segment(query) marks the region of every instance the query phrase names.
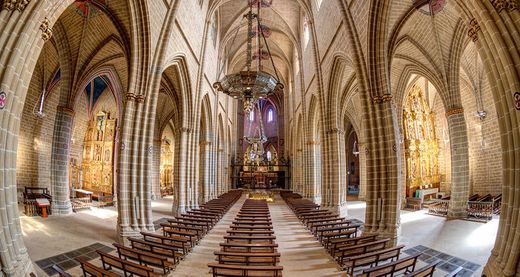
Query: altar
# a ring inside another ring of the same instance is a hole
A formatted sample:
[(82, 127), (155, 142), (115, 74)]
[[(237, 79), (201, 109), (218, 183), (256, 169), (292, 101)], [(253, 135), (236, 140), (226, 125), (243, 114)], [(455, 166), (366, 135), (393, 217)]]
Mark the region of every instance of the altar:
[(435, 195), (432, 197), (428, 197), (431, 198), (436, 198), (437, 193), (439, 192), (439, 188), (431, 188), (429, 189), (417, 189), (415, 193), (415, 198), (419, 198), (421, 199), (421, 203), (425, 201), (424, 200), (425, 196)]

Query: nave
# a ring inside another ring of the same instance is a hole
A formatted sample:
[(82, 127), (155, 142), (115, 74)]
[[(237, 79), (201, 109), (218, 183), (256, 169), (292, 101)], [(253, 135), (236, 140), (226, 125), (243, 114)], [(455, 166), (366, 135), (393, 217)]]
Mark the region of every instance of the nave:
[[(102, 226), (114, 226), (117, 214), (112, 208), (108, 207), (103, 209), (96, 209), (85, 211), (65, 217), (51, 217), (44, 222), (41, 218), (22, 217), (22, 223), (29, 253), (35, 259), (37, 276), (47, 276), (40, 266), (44, 260), (53, 260), (60, 265), (68, 265), (67, 261), (59, 261), (65, 254), (74, 257), (82, 254), (76, 250), (90, 246), (99, 245), (105, 246), (104, 250), (116, 252), (112, 244), (115, 240), (114, 230)], [(429, 215), (422, 211), (403, 211), (401, 215), (402, 221), (402, 232), (398, 244), (405, 244), (404, 253), (413, 253), (415, 249), (425, 247), (421, 252), (427, 251), (438, 256), (447, 253), (446, 258), (458, 258), (457, 264), (465, 260), (468, 266), (475, 266), (475, 275), (480, 274), (494, 242), (498, 218), (486, 224), (459, 220), (447, 221), (443, 218)], [(324, 248), (302, 223), (279, 195), (275, 195), (274, 202), (268, 204), (274, 233), (278, 245), (277, 252), (281, 254), (279, 265), (283, 267), (283, 276), (347, 276)], [(223, 242), (228, 229), (247, 197), (245, 192), (222, 218), (175, 268), (168, 276), (212, 276), (206, 264), (215, 262), (214, 252), (220, 250), (219, 244)], [(171, 198), (153, 201), (154, 219), (158, 226), (169, 217)], [(350, 201), (348, 219), (360, 224), (364, 219), (365, 204), (361, 201)], [(74, 276), (82, 276), (82, 270), (76, 262), (76, 266), (66, 270)], [(417, 266), (422, 267), (430, 256), (420, 257)], [(445, 276), (447, 272), (438, 267), (435, 276)], [(101, 265), (97, 254), (90, 257), (94, 258), (94, 264)], [(73, 227), (68, 229), (62, 228), (65, 226)]]

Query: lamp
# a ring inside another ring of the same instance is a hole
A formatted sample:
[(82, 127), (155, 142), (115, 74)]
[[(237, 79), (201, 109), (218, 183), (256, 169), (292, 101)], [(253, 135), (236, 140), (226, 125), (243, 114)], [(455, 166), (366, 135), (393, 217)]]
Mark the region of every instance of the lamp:
[(354, 154), (357, 158), (359, 154), (359, 150), (357, 145), (357, 141), (354, 141), (352, 153)]
[[(267, 99), (270, 95), (283, 92), (284, 86), (281, 82), (266, 38), (270, 36), (271, 32), (268, 26), (260, 24), (261, 18), (261, 8), (266, 8), (272, 6), (272, 0), (248, 0), (249, 12), (243, 16), (247, 21), (247, 49), (246, 70), (225, 75), (223, 78), (213, 84), (213, 87), (218, 91), (230, 96), (243, 102), (243, 109), (245, 113), (250, 115), (249, 126), (249, 132), (254, 121), (258, 120), (254, 134), (249, 134), (243, 138), (250, 146), (250, 152), (246, 160), (252, 165), (260, 165), (268, 162), (265, 154), (263, 144), (268, 141), (264, 133), (263, 122), (263, 118), (260, 107), (260, 99)], [(270, 60), (274, 70), (275, 76), (263, 71), (262, 64), (262, 60)], [(253, 38), (257, 38), (257, 50), (253, 55)], [(256, 70), (252, 69), (253, 60), (257, 60), (257, 66)], [(237, 28), (233, 42), (235, 41), (240, 28)], [(257, 110), (259, 116), (250, 116)], [(253, 13), (253, 6), (256, 6), (257, 14)], [(256, 21), (254, 30), (253, 26)], [(265, 46), (266, 50), (262, 50)]]
[[(262, 7), (268, 7), (272, 4), (272, 0), (270, 1), (262, 0), (264, 1), (249, 1), (249, 12), (243, 16), (248, 20), (247, 60), (246, 65), (247, 70), (229, 74), (225, 76), (220, 80), (214, 83), (213, 86), (217, 91), (222, 92), (236, 99), (241, 99), (244, 104), (244, 111), (248, 113), (252, 112), (259, 99), (266, 98), (274, 93), (283, 91), (284, 85), (279, 81), (278, 72), (274, 63), (266, 37), (270, 35), (269, 28), (265, 25), (260, 24), (260, 12)], [(262, 70), (262, 59), (270, 59), (275, 72), (276, 77)], [(254, 56), (253, 54), (253, 38), (255, 35), (258, 39), (257, 43), (259, 50)], [(252, 60), (258, 60), (258, 70), (252, 70)], [(261, 50), (261, 42), (261, 37), (268, 51)], [(253, 6), (256, 5), (258, 14), (253, 13)], [(254, 21), (257, 21), (256, 30), (252, 30)], [(235, 37), (234, 42), (238, 33), (238, 29)]]

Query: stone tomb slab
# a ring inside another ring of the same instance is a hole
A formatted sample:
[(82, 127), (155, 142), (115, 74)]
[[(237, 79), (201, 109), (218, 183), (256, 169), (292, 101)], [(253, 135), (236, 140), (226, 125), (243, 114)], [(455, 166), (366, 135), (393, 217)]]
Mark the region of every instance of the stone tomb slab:
[(35, 262), (42, 270), (50, 276), (57, 275), (57, 272), (51, 267), (55, 264), (66, 270), (76, 267), (80, 265), (76, 259), (80, 259), (89, 261), (95, 259), (99, 257), (95, 250), (100, 250), (106, 252), (111, 252), (115, 250), (114, 248), (105, 245), (100, 243), (94, 243), (94, 244), (74, 250), (54, 256), (45, 259), (39, 260)]

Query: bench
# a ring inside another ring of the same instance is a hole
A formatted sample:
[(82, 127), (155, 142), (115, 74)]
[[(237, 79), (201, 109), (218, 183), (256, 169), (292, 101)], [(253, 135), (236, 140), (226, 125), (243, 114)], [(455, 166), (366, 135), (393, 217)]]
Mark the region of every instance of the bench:
[(344, 264), (345, 259), (352, 256), (363, 254), (374, 251), (386, 249), (386, 244), (391, 240), (387, 238), (385, 239), (364, 243), (350, 246), (342, 247), (336, 250), (334, 258), (341, 264)]
[(144, 240), (147, 241), (152, 242), (156, 242), (165, 245), (171, 246), (179, 249), (182, 251), (183, 255), (186, 255), (189, 250), (191, 249), (189, 245), (189, 241), (187, 238), (179, 236), (164, 236), (153, 233), (141, 232), (140, 234), (142, 235)]
[(184, 255), (178, 251), (178, 248), (153, 242), (146, 241), (141, 239), (133, 238), (129, 237), (128, 240), (129, 240), (133, 249), (138, 249), (144, 251), (150, 252), (154, 254), (164, 256), (174, 261), (178, 261)]
[(271, 225), (272, 223), (271, 221), (267, 221), (262, 219), (263, 220), (252, 221), (240, 220), (236, 220), (232, 221), (232, 224), (237, 225)]
[(363, 270), (363, 273), (358, 277), (367, 277), (386, 276), (391, 275), (389, 276), (394, 276), (394, 274), (404, 270), (406, 274), (414, 271), (417, 260), (420, 254), (416, 254), (399, 260), (368, 269)]
[(263, 244), (257, 243), (258, 244), (250, 243), (239, 243), (231, 242), (229, 243), (220, 243), (221, 248), (223, 252), (245, 252), (249, 253), (256, 252), (256, 253), (261, 252), (265, 253), (266, 252), (271, 253), (275, 252), (275, 251), (278, 246), (278, 244), (269, 244), (261, 243)]
[(231, 264), (254, 265), (271, 265), (275, 266), (278, 262), (280, 257), (280, 253), (276, 252), (268, 253), (269, 252), (263, 253), (257, 253), (229, 252), (217, 251), (213, 253), (217, 256), (218, 263), (223, 264)]
[(230, 229), (235, 230), (256, 230), (272, 230), (274, 226), (270, 225), (230, 225)]
[(163, 232), (163, 236), (171, 237), (174, 236), (180, 236), (185, 238), (189, 240), (190, 244), (190, 247), (194, 247), (197, 242), (198, 236), (199, 235), (195, 232), (187, 231), (183, 231), (172, 228), (171, 228), (167, 225), (163, 226), (162, 230)]
[[(439, 260), (438, 262), (431, 264), (425, 266), (410, 273), (404, 275), (404, 277), (433, 277), (434, 271), (435, 273), (435, 268), (440, 262)], [(459, 266), (457, 273), (464, 268), (460, 267)]]
[(270, 230), (227, 230), (227, 233), (230, 235), (246, 235), (250, 236), (261, 235), (273, 235), (274, 233), (274, 231)]
[(166, 257), (143, 251), (136, 249), (131, 248), (121, 245), (117, 243), (113, 243), (113, 246), (117, 249), (119, 257), (126, 260), (130, 259), (133, 260), (138, 261), (140, 265), (149, 265), (161, 268), (164, 274), (168, 274), (175, 266), (179, 261), (178, 257), (174, 262), (167, 261), (169, 260)]
[(204, 233), (204, 229), (203, 227), (193, 226), (189, 226), (181, 224), (169, 223), (161, 223), (160, 225), (164, 230), (164, 228), (168, 228), (170, 230), (176, 230), (195, 233), (197, 237), (198, 238), (202, 238), (202, 237)]
[(227, 242), (236, 241), (247, 241), (247, 243), (251, 243), (255, 242), (259, 243), (263, 241), (263, 242), (267, 242), (270, 244), (272, 244), (276, 238), (277, 237), (272, 235), (268, 236), (257, 236), (259, 235), (253, 236), (245, 236), (231, 235), (227, 235), (223, 237)]
[(369, 242), (376, 241), (377, 237), (377, 235), (373, 234), (375, 235), (364, 235), (359, 237), (349, 238), (343, 238), (331, 239), (329, 242), (329, 252), (330, 250), (332, 256), (334, 256), (336, 249), (338, 249), (342, 247), (345, 247), (355, 245)]
[(353, 276), (356, 268), (369, 265), (371, 266), (378, 266), (380, 262), (386, 261), (388, 260), (393, 261), (393, 259), (398, 260), (402, 249), (404, 245), (399, 246), (385, 249), (373, 252), (371, 252), (346, 258), (340, 266), (342, 266), (343, 270), (347, 270), (347, 272)]
[(125, 276), (131, 275), (136, 276), (151, 277), (160, 276), (162, 275), (156, 274), (152, 268), (135, 263), (131, 262), (109, 254), (99, 250), (95, 251), (100, 255), (102, 264), (105, 270), (110, 270), (114, 267), (123, 271)]
[(119, 275), (115, 273), (106, 270), (102, 268), (96, 266), (86, 261), (78, 260), (81, 266), (83, 272), (83, 276), (104, 277), (119, 277)]
[(282, 266), (252, 266), (230, 265), (214, 263), (211, 263), (207, 265), (211, 270), (213, 277), (224, 276), (228, 277), (253, 276), (264, 276), (281, 277), (283, 268)]

